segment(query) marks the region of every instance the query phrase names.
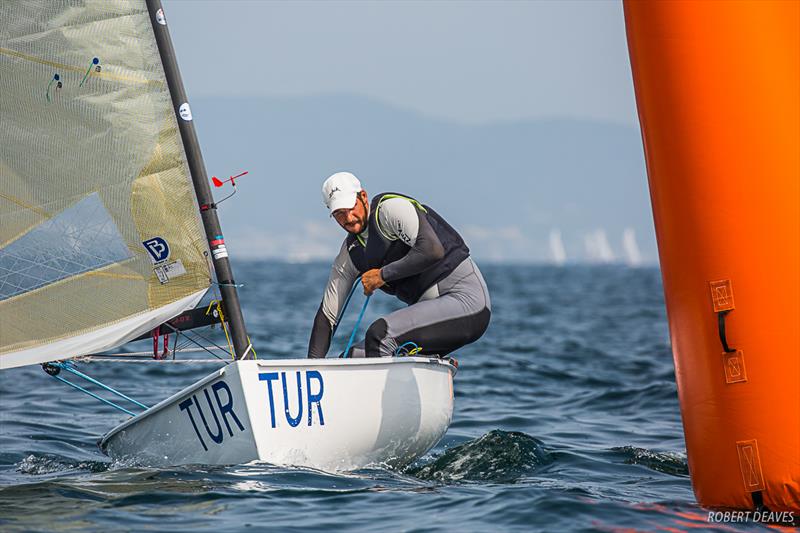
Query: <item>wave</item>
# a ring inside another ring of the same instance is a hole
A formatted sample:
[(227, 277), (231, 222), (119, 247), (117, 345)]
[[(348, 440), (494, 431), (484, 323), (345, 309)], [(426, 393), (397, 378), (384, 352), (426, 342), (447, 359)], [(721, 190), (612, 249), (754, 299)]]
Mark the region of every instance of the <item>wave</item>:
[(677, 476), (689, 476), (688, 461), (685, 453), (675, 452), (658, 452), (642, 448), (630, 446), (624, 446), (622, 447), (615, 447), (611, 450), (622, 454), (625, 458), (624, 462), (627, 464), (641, 465), (656, 471)]
[(492, 430), (484, 435), (448, 450), (428, 464), (419, 466), (413, 465), (404, 472), (419, 479), (447, 483), (467, 481), (479, 481), (501, 483), (511, 483), (534, 471), (538, 467), (551, 463), (553, 459), (540, 440), (520, 432), (508, 432), (500, 430)]
[(22, 474), (35, 475), (44, 475), (79, 470), (94, 473), (103, 472), (108, 470), (110, 466), (109, 462), (95, 461), (79, 461), (81, 462), (70, 461), (56, 455), (50, 454), (30, 454), (20, 461), (16, 466), (16, 470)]

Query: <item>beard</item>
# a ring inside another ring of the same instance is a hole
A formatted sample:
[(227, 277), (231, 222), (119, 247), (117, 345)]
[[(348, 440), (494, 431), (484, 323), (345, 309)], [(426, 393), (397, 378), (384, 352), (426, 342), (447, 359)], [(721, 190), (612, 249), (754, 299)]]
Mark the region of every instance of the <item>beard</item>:
[(348, 233), (355, 235), (359, 234), (363, 231), (366, 226), (366, 222), (365, 218), (359, 218), (355, 223), (346, 225), (344, 228)]
[(363, 199), (360, 194), (357, 198), (357, 202), (360, 202), (363, 208), (364, 214), (362, 217), (357, 217), (357, 221), (351, 225), (347, 225), (342, 227), (349, 233), (355, 235), (362, 233), (367, 227), (367, 221), (369, 214), (369, 210), (367, 204)]

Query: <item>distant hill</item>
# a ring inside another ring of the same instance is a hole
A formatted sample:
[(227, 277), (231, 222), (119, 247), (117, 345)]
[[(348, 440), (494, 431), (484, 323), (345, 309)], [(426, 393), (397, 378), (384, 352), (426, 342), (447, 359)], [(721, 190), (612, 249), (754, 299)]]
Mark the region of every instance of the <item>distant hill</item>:
[(432, 205), (463, 233), (477, 259), (501, 261), (548, 261), (551, 257), (548, 241), (551, 229), (560, 229), (568, 261), (592, 260), (585, 242), (600, 229), (605, 230), (613, 254), (621, 259), (623, 230), (633, 228), (645, 262), (654, 263), (657, 259), (640, 135), (636, 128), (612, 123), (567, 119), (554, 119), (473, 125), (447, 122), (355, 95), (338, 94), (296, 98), (197, 98), (191, 103), (209, 174), (226, 175), (248, 169), (251, 174), (240, 181), (240, 194), (222, 205), (221, 217), (231, 252), (239, 257), (267, 257), (297, 260), (330, 259), (337, 250), (343, 233), (325, 213), (320, 194), (321, 181), (334, 171), (354, 171), (370, 194), (389, 190), (408, 193)]

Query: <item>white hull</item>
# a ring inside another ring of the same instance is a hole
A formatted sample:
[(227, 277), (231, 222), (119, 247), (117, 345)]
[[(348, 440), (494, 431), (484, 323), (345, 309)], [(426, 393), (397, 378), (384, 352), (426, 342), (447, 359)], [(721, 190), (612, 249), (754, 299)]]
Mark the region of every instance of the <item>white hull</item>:
[(101, 449), (114, 459), (134, 459), (137, 463), (158, 466), (188, 464), (238, 464), (259, 460), (275, 464), (304, 466), (327, 471), (350, 470), (373, 464), (399, 466), (410, 463), (435, 445), (449, 427), (453, 410), (453, 377), (456, 369), (449, 362), (425, 357), (408, 358), (241, 361), (228, 365), (110, 431), (100, 442)]

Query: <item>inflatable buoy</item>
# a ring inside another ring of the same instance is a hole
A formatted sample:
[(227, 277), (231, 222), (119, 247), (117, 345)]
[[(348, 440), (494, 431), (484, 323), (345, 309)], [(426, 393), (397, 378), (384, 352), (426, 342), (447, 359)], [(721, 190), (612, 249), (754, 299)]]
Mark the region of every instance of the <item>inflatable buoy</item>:
[(800, 511), (800, 1), (706, 2), (648, 2), (631, 0), (624, 3), (626, 27), (649, 181), (690, 472), (696, 497), (703, 506), (753, 509), (763, 506), (772, 511)]

